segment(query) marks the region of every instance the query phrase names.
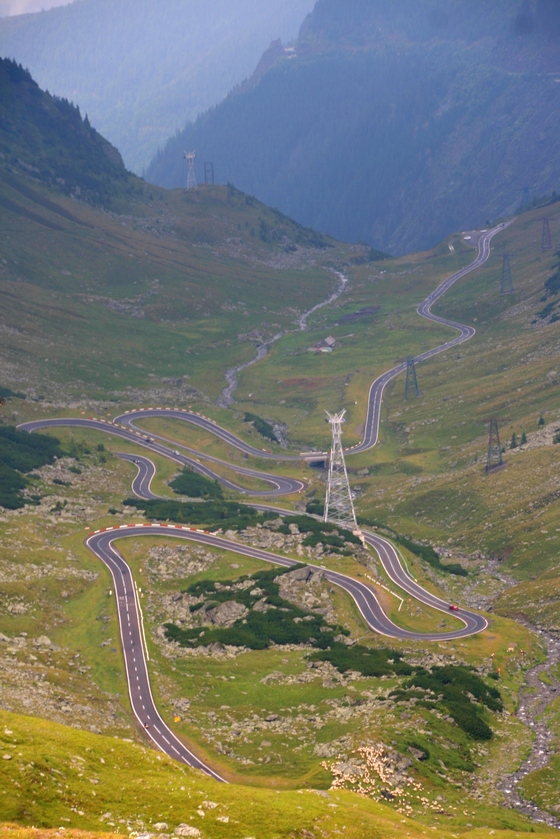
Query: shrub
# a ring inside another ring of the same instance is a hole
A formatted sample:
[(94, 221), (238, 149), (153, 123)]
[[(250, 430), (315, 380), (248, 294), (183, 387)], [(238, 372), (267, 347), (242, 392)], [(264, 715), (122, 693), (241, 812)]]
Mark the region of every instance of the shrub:
[(271, 424), (253, 413), (245, 413), (244, 420), (245, 423), (252, 423), (256, 431), (265, 438), (278, 443), (278, 439)]
[(275, 513), (259, 513), (254, 508), (235, 502), (229, 502), (218, 499), (201, 502), (181, 502), (177, 500), (156, 499), (148, 500), (130, 498), (123, 501), (124, 505), (144, 510), (147, 516), (154, 519), (165, 521), (173, 521), (180, 524), (203, 524), (210, 529), (221, 528), (235, 530), (241, 530), (276, 517)]
[(62, 456), (59, 441), (47, 435), (19, 431), (12, 426), (1, 426), (0, 431), (0, 506), (10, 509), (18, 509), (27, 503), (21, 492), (29, 483), (23, 476), (31, 471), (48, 463), (52, 463), (56, 457)]
[(560, 291), (560, 268), (551, 277), (546, 280), (544, 285), (546, 290), (549, 295), (557, 295)]
[(313, 499), (307, 503), (306, 508), (306, 512), (310, 515), (314, 515), (322, 517), (324, 514), (324, 503), (317, 499)]
[(462, 665), (448, 665), (441, 667), (436, 667), (430, 672), (422, 668), (401, 688), (389, 694), (397, 700), (416, 698), (422, 707), (430, 708), (437, 707), (447, 712), (458, 726), (473, 739), (486, 740), (492, 738), (492, 731), (482, 717), (484, 707), (494, 711), (502, 711), (503, 705), (498, 688), (489, 687), (472, 669)]
[[(245, 619), (236, 621), (232, 627), (226, 628), (204, 626), (186, 629), (170, 624), (166, 624), (166, 636), (182, 646), (199, 646), (217, 642), (232, 646), (244, 646), (256, 650), (266, 649), (272, 644), (282, 645), (291, 644), (311, 644), (320, 648), (324, 648), (334, 643), (334, 635), (347, 632), (340, 627), (327, 625), (322, 615), (305, 611), (279, 596), (279, 585), (277, 578), (303, 566), (299, 565), (286, 568), (274, 568), (257, 572), (249, 577), (241, 577), (235, 582), (228, 580), (218, 584), (211, 580), (200, 580), (190, 585), (185, 592), (205, 600), (190, 607), (191, 613), (228, 601), (235, 601), (250, 609), (265, 596), (267, 606), (273, 607), (265, 611), (250, 611)], [(255, 586), (236, 589), (236, 584), (242, 583), (249, 579)], [(257, 587), (258, 593), (250, 594)]]
[(178, 494), (184, 495), (193, 498), (218, 499), (223, 499), (223, 493), (222, 488), (217, 480), (208, 478), (185, 467), (169, 484), (172, 489)]
[(313, 546), (319, 542), (337, 547), (342, 547), (346, 541), (355, 544), (361, 544), (360, 539), (350, 531), (332, 523), (319, 521), (306, 515), (297, 515), (284, 517), (284, 524), (278, 528), (281, 533), (289, 533), (289, 524), (296, 524), (300, 533), (307, 533), (308, 535), (302, 544)]
[(24, 399), (26, 398), (25, 394), (19, 392), (15, 392), (8, 388), (0, 387), (0, 398), (15, 398)]
[(409, 539), (398, 534), (395, 534), (395, 540), (414, 554), (422, 559), (435, 569), (440, 571), (458, 576), (468, 576), (468, 572), (458, 563), (443, 564), (438, 554), (432, 547), (418, 544)]
[(339, 672), (344, 673), (350, 670), (355, 670), (368, 677), (379, 677), (383, 675), (409, 675), (413, 672), (413, 668), (402, 661), (403, 655), (394, 650), (370, 648), (362, 645), (357, 645), (349, 647), (339, 642), (333, 642), (329, 650), (313, 654), (310, 660), (328, 661), (336, 667)]

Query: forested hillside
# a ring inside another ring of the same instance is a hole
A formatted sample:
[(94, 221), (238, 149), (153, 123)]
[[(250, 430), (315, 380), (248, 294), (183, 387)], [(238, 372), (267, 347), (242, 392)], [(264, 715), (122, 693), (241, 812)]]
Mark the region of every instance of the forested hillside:
[(80, 196), (93, 203), (108, 203), (127, 183), (129, 177), (118, 150), (100, 135), (71, 103), (42, 91), (27, 71), (13, 61), (0, 59), (0, 170), (2, 180), (11, 181), (13, 174), (25, 174), (52, 186), (58, 191), (75, 196)]
[(554, 0), (398, 0), (321, 0), (303, 24), (295, 50), (278, 53), (268, 72), (260, 73), (173, 139), (153, 161), (146, 176), (154, 182), (168, 186), (180, 183), (183, 147), (193, 146), (215, 164), (218, 176), (312, 226), (346, 240), (363, 240), (393, 254), (430, 246), (453, 230), (474, 226), (516, 210), (524, 200), (557, 190), (560, 180), (557, 162), (560, 143), (560, 5)]
[(219, 0), (121, 0), (78, 0), (71, 5), (32, 15), (0, 19), (0, 55), (15, 59), (29, 69), (42, 87), (79, 105), (99, 130), (119, 148), (129, 168), (140, 173), (161, 144), (188, 120), (223, 98), (231, 88), (252, 72), (261, 54), (273, 39), (295, 37), (302, 20), (313, 5), (313, 0)]

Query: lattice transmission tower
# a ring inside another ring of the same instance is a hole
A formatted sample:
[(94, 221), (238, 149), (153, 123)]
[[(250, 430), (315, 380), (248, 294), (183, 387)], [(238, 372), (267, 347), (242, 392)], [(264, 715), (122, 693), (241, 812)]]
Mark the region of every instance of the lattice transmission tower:
[(187, 181), (186, 189), (187, 191), (192, 189), (197, 190), (197, 183), (194, 168), (194, 161), (196, 157), (196, 151), (190, 152), (184, 151), (184, 159), (186, 159), (188, 164)]
[[(487, 460), (485, 470), (488, 474), (504, 464), (502, 447), (499, 434), (499, 424), (500, 420), (496, 417), (492, 417), (485, 421), (489, 424), (489, 438)], [(509, 421), (509, 418), (502, 418), (502, 421)]]
[(509, 254), (505, 253), (503, 257), (502, 275), (501, 286), (501, 294), (513, 293), (513, 284), (510, 260)]
[(543, 223), (542, 240), (542, 251), (547, 251), (552, 250), (552, 243), (550, 227), (550, 221), (548, 217), (542, 219)]
[(342, 434), (341, 426), (346, 412), (344, 409), (341, 413), (332, 415), (327, 412), (328, 421), (332, 426), (332, 442), (330, 456), (327, 489), (324, 516), (324, 521), (336, 524), (353, 532), (359, 532), (348, 477), (341, 440)]
[(406, 380), (405, 389), (405, 400), (407, 400), (409, 395), (413, 393), (417, 398), (419, 395), (419, 390), (415, 365), (415, 360), (413, 356), (409, 356), (407, 359)]

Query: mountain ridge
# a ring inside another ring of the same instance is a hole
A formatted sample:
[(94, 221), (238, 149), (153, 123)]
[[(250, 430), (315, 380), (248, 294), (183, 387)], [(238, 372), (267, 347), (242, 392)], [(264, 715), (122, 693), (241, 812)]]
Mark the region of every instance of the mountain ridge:
[(140, 174), (160, 145), (178, 128), (227, 94), (228, 90), (250, 74), (263, 50), (275, 38), (289, 39), (295, 36), (302, 19), (313, 4), (313, 0), (268, 0), (266, 7), (258, 0), (186, 0), (164, 0), (155, 4), (147, 0), (121, 0), (116, 4), (106, 0), (82, 0), (44, 12), (0, 19), (0, 54), (14, 59), (28, 67), (42, 87), (79, 105), (100, 131), (119, 147), (128, 167)]
[[(553, 10), (546, 3), (510, 5), (501, 0), (473, 5), (457, 0), (451, 4), (398, 2), (355, 3), (352, 17), (341, 0), (321, 0), (303, 24), (294, 49), (283, 53), (269, 71), (244, 85), (173, 138), (152, 161), (146, 178), (167, 187), (179, 183), (181, 148), (194, 147), (214, 162), (218, 179), (231, 182), (303, 222), (346, 241), (364, 241), (382, 250), (398, 254), (430, 247), (454, 230), (486, 225), (486, 221), (510, 215), (520, 206), (525, 188), (533, 195), (553, 192), (560, 177), (552, 163), (559, 151), (560, 122), (558, 118), (556, 70), (560, 71), (559, 41), (555, 33)], [(518, 16), (529, 9), (538, 25), (518, 33)]]
[(15, 62), (8, 59), (0, 59), (0, 168), (6, 181), (13, 183), (12, 173), (24, 173), (64, 193), (83, 197), (98, 203), (108, 202), (130, 182), (119, 151), (92, 127), (87, 117), (82, 118), (79, 109), (64, 99), (52, 96), (41, 90), (28, 72)]

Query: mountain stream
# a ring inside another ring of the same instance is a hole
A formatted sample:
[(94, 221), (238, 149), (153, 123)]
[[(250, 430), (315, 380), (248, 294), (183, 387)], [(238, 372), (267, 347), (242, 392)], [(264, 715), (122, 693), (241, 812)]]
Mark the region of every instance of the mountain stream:
[[(285, 335), (287, 331), (281, 331), (269, 340), (258, 345), (256, 357), (251, 360), (226, 371), (225, 378), (227, 383), (216, 403), (220, 407), (230, 407), (234, 401), (234, 393), (238, 386), (238, 376), (240, 372), (261, 360), (267, 355), (270, 348), (273, 344)], [(338, 285), (336, 290), (325, 300), (317, 304), (307, 311), (302, 314), (298, 320), (299, 331), (303, 331), (307, 330), (307, 319), (316, 311), (334, 302), (343, 292), (348, 282), (348, 278), (340, 272), (335, 272), (338, 279)]]

